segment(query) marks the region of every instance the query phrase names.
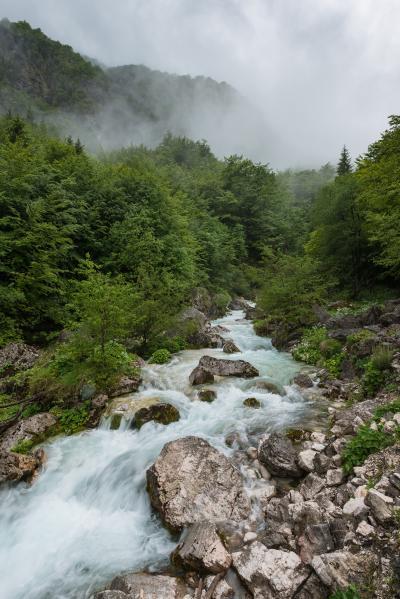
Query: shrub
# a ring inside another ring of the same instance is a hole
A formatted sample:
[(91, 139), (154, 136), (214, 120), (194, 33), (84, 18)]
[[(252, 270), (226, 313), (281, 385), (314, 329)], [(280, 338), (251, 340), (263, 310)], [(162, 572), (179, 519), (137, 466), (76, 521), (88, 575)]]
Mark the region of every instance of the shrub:
[(351, 346), (366, 340), (374, 338), (377, 335), (371, 331), (367, 329), (361, 329), (363, 330), (358, 331), (347, 336), (346, 343)]
[(320, 346), (323, 341), (327, 340), (327, 332), (325, 327), (315, 326), (305, 331), (299, 343), (292, 352), (295, 359), (310, 364), (317, 364), (322, 356)]
[(222, 291), (215, 294), (212, 299), (216, 312), (217, 317), (221, 317), (226, 314), (228, 305), (231, 300), (230, 295), (226, 291)]
[(393, 353), (394, 353), (392, 349), (384, 346), (378, 346), (374, 351), (371, 358), (371, 362), (376, 369), (380, 371), (388, 370), (391, 368), (391, 364), (393, 359)]
[(374, 364), (372, 360), (368, 360), (365, 365), (364, 370), (364, 374), (362, 380), (362, 385), (365, 396), (372, 396), (381, 388), (382, 388), (385, 382), (385, 376), (384, 372), (377, 368)]
[(396, 399), (396, 400), (378, 407), (378, 408), (375, 409), (374, 413), (373, 420), (378, 421), (386, 414), (389, 413), (396, 413), (400, 412), (400, 399)]
[(338, 354), (342, 351), (342, 346), (340, 342), (334, 339), (327, 338), (323, 340), (320, 344), (320, 350), (322, 355), (326, 358), (331, 358)]
[(342, 453), (343, 464), (343, 468), (346, 473), (350, 473), (354, 467), (362, 464), (368, 456), (392, 445), (395, 441), (395, 436), (384, 433), (383, 427), (379, 425), (377, 430), (371, 429), (369, 424), (365, 424), (358, 429), (356, 434), (346, 445)]
[(24, 439), (16, 444), (11, 450), (13, 452), (22, 454), (26, 454), (33, 448), (34, 444), (35, 444), (33, 440), (28, 439)]
[(89, 416), (90, 402), (87, 401), (78, 406), (70, 408), (64, 408), (60, 406), (56, 406), (50, 409), (50, 412), (57, 417), (59, 426), (64, 434), (70, 435), (80, 431), (84, 428), (88, 420)]
[(171, 354), (168, 349), (163, 348), (165, 349), (159, 349), (154, 352), (151, 357), (149, 361), (149, 363), (160, 364), (164, 364), (168, 362), (171, 358)]
[(343, 359), (344, 361), (345, 355), (343, 352), (341, 352), (327, 359), (323, 363), (323, 365), (329, 373), (333, 378), (339, 378), (341, 374)]

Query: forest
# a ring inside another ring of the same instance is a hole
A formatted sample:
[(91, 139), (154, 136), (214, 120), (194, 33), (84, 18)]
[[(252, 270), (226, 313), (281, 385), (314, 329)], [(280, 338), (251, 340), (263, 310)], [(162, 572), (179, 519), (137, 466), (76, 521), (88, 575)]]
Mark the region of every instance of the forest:
[(268, 167), (237, 155), (218, 161), (205, 141), (195, 141), (167, 134), (158, 148), (132, 147), (94, 157), (88, 154), (79, 140), (61, 139), (43, 125), (32, 124), (18, 116), (7, 115), (0, 122), (1, 288), (0, 300), (1, 345), (17, 340), (49, 347), (48, 362), (36, 376), (74, 382), (74, 393), (89, 380), (104, 389), (130, 365), (130, 352), (147, 358), (159, 348), (174, 352), (184, 347), (188, 332), (177, 328), (178, 315), (189, 304), (194, 289), (206, 289), (222, 314), (233, 295), (257, 299), (260, 318), (255, 327), (266, 332), (279, 323), (282, 337), (311, 325), (316, 320), (312, 306), (339, 299), (363, 300), (392, 297), (398, 286), (400, 274), (400, 240), (398, 230), (398, 161), (400, 149), (400, 117), (391, 116), (388, 130), (352, 165), (348, 150), (344, 147), (336, 169), (328, 164), (316, 170), (274, 172)]

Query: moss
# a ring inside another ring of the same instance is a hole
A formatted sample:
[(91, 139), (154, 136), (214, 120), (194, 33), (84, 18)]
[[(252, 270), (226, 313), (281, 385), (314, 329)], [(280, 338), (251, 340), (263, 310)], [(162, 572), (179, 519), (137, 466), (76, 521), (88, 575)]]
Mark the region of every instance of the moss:
[(290, 440), (295, 443), (298, 443), (304, 440), (306, 434), (304, 430), (291, 428), (286, 431), (286, 437)]
[(212, 403), (216, 397), (216, 392), (211, 389), (204, 389), (198, 392), (198, 398), (200, 401)]
[(260, 408), (261, 406), (261, 402), (255, 398), (253, 397), (249, 397), (251, 398), (248, 398), (243, 401), (243, 405), (247, 407), (254, 408)]
[(32, 439), (24, 439), (16, 444), (15, 446), (11, 448), (11, 451), (16, 453), (25, 454), (29, 453), (34, 446), (36, 442)]
[(135, 418), (134, 422), (136, 427), (139, 429), (146, 423), (150, 421), (154, 421), (166, 425), (179, 420), (180, 416), (179, 412), (176, 407), (170, 404), (163, 403), (139, 409), (135, 414)]

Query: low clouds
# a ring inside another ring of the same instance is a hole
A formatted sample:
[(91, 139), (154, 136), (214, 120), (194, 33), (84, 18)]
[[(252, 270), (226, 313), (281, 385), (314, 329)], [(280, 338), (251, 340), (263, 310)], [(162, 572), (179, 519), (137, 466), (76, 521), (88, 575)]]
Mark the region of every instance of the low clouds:
[(261, 111), (273, 134), (261, 145), (258, 139), (254, 150), (258, 158), (277, 167), (318, 165), (329, 160), (335, 161), (342, 145), (346, 143), (355, 157), (385, 128), (388, 114), (400, 112), (400, 38), (397, 33), (400, 11), (400, 3), (396, 0), (274, 0), (60, 0), (1, 0), (2, 15), (12, 20), (25, 19), (51, 36), (108, 65), (141, 63), (153, 68), (182, 74), (205, 75), (231, 83)]

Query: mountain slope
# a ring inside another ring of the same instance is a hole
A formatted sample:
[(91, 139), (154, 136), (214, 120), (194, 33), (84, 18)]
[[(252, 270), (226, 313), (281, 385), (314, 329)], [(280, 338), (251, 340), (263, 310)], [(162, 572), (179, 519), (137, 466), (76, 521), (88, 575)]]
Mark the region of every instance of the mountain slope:
[(4, 19), (0, 24), (0, 112), (28, 113), (34, 117), (57, 125), (62, 134), (78, 137), (92, 150), (109, 149), (124, 145), (144, 143), (151, 146), (157, 144), (168, 130), (174, 134), (207, 139), (219, 154), (247, 151), (245, 139), (251, 139), (252, 146), (260, 133), (259, 119), (254, 117), (254, 109), (229, 85), (204, 77), (179, 76), (152, 70), (144, 66), (132, 65), (110, 68), (101, 68), (74, 51), (71, 47), (52, 40), (38, 29), (32, 29), (27, 22), (11, 23)]

